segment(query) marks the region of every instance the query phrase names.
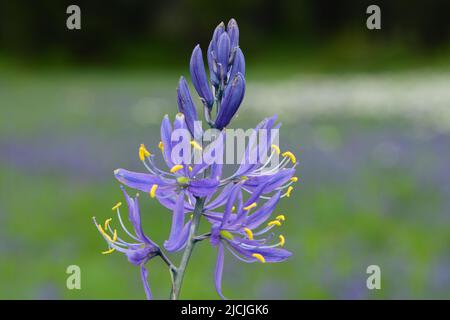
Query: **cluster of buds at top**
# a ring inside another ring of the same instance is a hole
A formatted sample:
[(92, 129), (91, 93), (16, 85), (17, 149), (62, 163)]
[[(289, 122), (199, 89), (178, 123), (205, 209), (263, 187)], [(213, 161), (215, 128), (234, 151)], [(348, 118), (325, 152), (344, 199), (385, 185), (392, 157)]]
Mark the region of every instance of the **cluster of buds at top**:
[[(207, 51), (207, 58), (210, 76), (210, 82), (208, 80), (203, 59), (202, 51), (199, 44), (194, 48), (190, 62), (190, 72), (192, 82), (204, 106), (204, 113), (205, 119), (211, 127), (221, 130), (227, 126), (237, 111), (244, 97), (245, 91), (245, 61), (244, 56), (239, 46), (239, 31), (237, 23), (234, 19), (231, 19), (226, 28), (223, 22), (218, 25), (215, 30)], [(178, 101), (179, 111), (185, 114), (188, 127), (192, 134), (195, 132), (194, 122), (198, 120), (194, 102), (190, 94), (186, 80), (181, 76), (178, 88)], [(213, 121), (212, 116), (214, 104), (216, 105), (216, 115)]]

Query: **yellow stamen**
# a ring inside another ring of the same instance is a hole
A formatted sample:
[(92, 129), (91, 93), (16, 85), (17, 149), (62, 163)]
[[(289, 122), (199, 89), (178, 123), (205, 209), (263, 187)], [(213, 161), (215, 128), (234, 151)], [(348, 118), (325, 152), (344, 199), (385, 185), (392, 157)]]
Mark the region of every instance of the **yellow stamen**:
[(235, 212), (236, 211), (236, 207), (234, 205), (232, 208), (232, 212)]
[(110, 219), (105, 220), (104, 226), (104, 230), (108, 230), (108, 228), (109, 224), (112, 219), (113, 218), (108, 218)]
[(285, 221), (285, 216), (283, 215), (278, 215), (276, 218), (276, 220), (283, 221)]
[(182, 169), (183, 169), (183, 165), (177, 164), (179, 165), (174, 165), (170, 170), (171, 173), (174, 173)]
[(118, 237), (117, 232), (117, 231), (118, 230), (114, 229), (113, 237), (112, 241), (115, 242), (116, 242)]
[(260, 254), (256, 253), (255, 253), (251, 255), (262, 263), (265, 263), (266, 261), (264, 257)]
[(278, 146), (274, 144), (273, 145), (272, 143), (271, 148), (275, 150), (278, 155), (282, 152), (281, 151), (279, 147), (280, 146)]
[(115, 248), (109, 248), (111, 249), (102, 252), (102, 254), (107, 255), (105, 254), (109, 254), (115, 251)]
[(101, 233), (109, 242), (113, 242), (113, 240), (111, 238), (103, 229), (101, 225), (97, 225), (99, 230)]
[(243, 208), (245, 210), (249, 210), (257, 206), (256, 202), (253, 202), (253, 203)]
[(249, 240), (253, 240), (253, 233), (250, 229), (246, 228), (244, 228), (244, 230)]
[(164, 148), (163, 142), (161, 140), (158, 145), (158, 147), (162, 152)]
[(242, 176), (241, 179), (242, 180), (246, 181), (247, 179), (248, 181), (248, 177), (246, 176)]
[(234, 238), (232, 234), (228, 231), (224, 230), (222, 230), (221, 229), (220, 234), (223, 238), (229, 239), (227, 240), (232, 240)]
[(151, 198), (155, 198), (156, 194), (156, 189), (157, 191), (158, 186), (157, 184), (153, 184), (149, 193), (151, 197)]
[(114, 207), (112, 207), (113, 212), (114, 211), (118, 209), (122, 204), (122, 202), (118, 202)]
[(270, 221), (268, 224), (268, 226), (272, 226), (274, 225), (279, 227), (281, 226), (281, 222), (277, 220), (272, 220), (274, 221)]
[(193, 214), (191, 214), (190, 217), (191, 221), (193, 218)]
[(151, 155), (149, 151), (146, 148), (144, 144), (141, 144), (139, 150), (139, 157), (141, 161), (144, 161), (146, 157), (149, 157)]
[(290, 181), (295, 182), (299, 181), (298, 180), (298, 177), (295, 176), (291, 178)]
[(289, 186), (286, 192), (286, 196), (289, 197), (290, 197), (291, 193), (293, 189), (293, 187), (291, 186)]
[(191, 140), (193, 141), (190, 141), (190, 143), (193, 147), (193, 148), (201, 151), (202, 149), (202, 148), (195, 140)]
[(189, 166), (188, 169), (191, 173), (193, 170), (192, 166)]
[(296, 158), (295, 155), (291, 152), (289, 151), (287, 151), (283, 153), (282, 156), (285, 157), (289, 157), (293, 164), (297, 163), (296, 162)]
[(280, 242), (279, 244), (282, 248), (285, 244), (285, 237), (283, 235), (279, 235), (279, 238)]

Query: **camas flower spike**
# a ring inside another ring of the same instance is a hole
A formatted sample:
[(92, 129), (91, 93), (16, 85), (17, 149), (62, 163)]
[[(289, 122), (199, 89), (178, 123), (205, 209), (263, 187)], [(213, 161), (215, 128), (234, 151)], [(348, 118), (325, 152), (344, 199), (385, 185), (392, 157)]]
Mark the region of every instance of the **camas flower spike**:
[[(228, 176), (224, 175), (223, 164), (224, 146), (226, 138), (225, 130), (237, 113), (243, 101), (246, 89), (244, 56), (239, 44), (239, 29), (236, 21), (232, 18), (226, 26), (222, 22), (216, 27), (206, 53), (209, 75), (208, 79), (200, 45), (195, 46), (190, 59), (190, 78), (203, 106), (203, 117), (210, 128), (217, 132), (211, 142), (205, 138), (209, 130), (204, 130), (198, 114), (195, 100), (184, 77), (180, 77), (176, 93), (177, 97), (178, 111), (172, 124), (167, 114), (162, 120), (158, 153), (151, 153), (143, 143), (138, 149), (138, 157), (147, 171), (144, 173), (120, 169), (114, 171), (115, 178), (123, 185), (143, 192), (150, 198), (155, 199), (172, 213), (168, 237), (162, 248), (144, 234), (141, 221), (138, 197), (131, 198), (121, 185), (128, 208), (128, 217), (134, 232), (127, 230), (120, 213), (121, 202), (112, 208), (117, 214), (118, 224), (123, 231), (119, 233), (113, 226), (111, 217), (100, 225), (94, 217), (95, 225), (109, 247), (102, 254), (117, 252), (123, 253), (131, 263), (141, 267), (141, 277), (147, 298), (152, 297), (148, 281), (147, 262), (156, 257), (161, 258), (168, 267), (171, 276), (170, 299), (179, 299), (183, 278), (196, 242), (208, 239), (210, 244), (217, 249), (216, 268), (214, 274), (214, 285), (220, 297), (225, 298), (222, 292), (222, 283), (225, 249), (238, 259), (247, 263), (271, 263), (285, 261), (292, 253), (283, 248), (287, 242), (283, 234), (275, 236), (273, 231), (285, 222), (286, 216), (280, 213), (274, 214), (277, 205), (282, 198), (289, 198), (298, 179), (294, 174), (298, 161), (292, 151), (282, 151), (277, 143), (279, 124), (276, 116), (265, 119), (256, 126), (249, 138), (248, 144), (236, 170)], [(175, 267), (166, 252), (182, 251), (181, 263)], [(209, 233), (198, 234), (199, 222), (203, 219), (209, 224)], [(205, 160), (213, 150), (220, 160), (212, 163)], [(261, 131), (267, 132), (264, 137), (258, 136)], [(123, 233), (131, 240), (123, 240)], [(164, 169), (159, 162), (163, 163), (168, 168)], [(282, 159), (273, 165), (272, 161)]]

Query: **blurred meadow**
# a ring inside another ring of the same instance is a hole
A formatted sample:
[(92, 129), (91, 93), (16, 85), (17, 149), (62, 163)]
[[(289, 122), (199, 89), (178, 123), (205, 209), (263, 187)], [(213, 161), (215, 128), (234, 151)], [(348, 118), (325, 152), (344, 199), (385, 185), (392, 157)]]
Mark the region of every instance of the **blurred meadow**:
[[(65, 6), (44, 0), (43, 5), (2, 4), (0, 46), (0, 299), (144, 299), (138, 268), (117, 253), (104, 257), (105, 244), (92, 222), (92, 215), (102, 220), (112, 216), (111, 207), (123, 198), (112, 171), (118, 167), (143, 171), (136, 152), (141, 142), (156, 152), (162, 115), (176, 113), (176, 86), (180, 75), (188, 76), (189, 53), (198, 41), (204, 49), (216, 23), (234, 16), (240, 25), (240, 43), (247, 60), (247, 93), (233, 128), (252, 128), (265, 117), (277, 113), (282, 124), (280, 146), (297, 154), (300, 180), (291, 198), (283, 198), (276, 212), (287, 215), (281, 230), (293, 255), (287, 262), (276, 264), (245, 264), (226, 254), (223, 287), (226, 297), (240, 299), (385, 299), (450, 298), (450, 64), (449, 23), (439, 20), (447, 4), (432, 0), (426, 10), (414, 4), (405, 13), (400, 5), (386, 4), (382, 30), (370, 31), (365, 28), (365, 10), (362, 2), (343, 1), (346, 10), (324, 1), (288, 1), (277, 3), (243, 2), (237, 7), (228, 4), (222, 13), (213, 6), (199, 14), (198, 10), (206, 1), (149, 4), (116, 1), (99, 16), (100, 6), (81, 2), (83, 27), (82, 31), (65, 30)], [(187, 271), (181, 296), (185, 299), (217, 299), (213, 282), (216, 251), (206, 241), (198, 243)], [(162, 244), (170, 229), (170, 213), (154, 200), (141, 195), (143, 227), (153, 240)], [(150, 284), (156, 299), (169, 298), (169, 273), (158, 258), (148, 263)], [(382, 290), (366, 289), (366, 267), (379, 264), (382, 275)], [(66, 267), (75, 264), (81, 267), (81, 290), (66, 289)], [(48, 32), (40, 34), (32, 28), (40, 13), (47, 18), (39, 26)], [(121, 20), (119, 26), (107, 22), (111, 16)]]

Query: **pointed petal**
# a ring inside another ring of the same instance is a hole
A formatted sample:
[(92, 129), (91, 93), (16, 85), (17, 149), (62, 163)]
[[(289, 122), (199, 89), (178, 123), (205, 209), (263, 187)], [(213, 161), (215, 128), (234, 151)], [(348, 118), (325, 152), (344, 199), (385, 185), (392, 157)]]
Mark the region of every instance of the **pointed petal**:
[(220, 82), (218, 76), (218, 70), (216, 60), (214, 45), (213, 41), (211, 41), (208, 47), (207, 53), (207, 57), (210, 74), (210, 80), (212, 85), (217, 86), (218, 86)]
[(185, 115), (184, 116), (186, 124), (193, 137), (194, 135), (194, 125), (198, 118), (196, 107), (192, 99), (189, 89), (188, 85), (184, 77), (180, 77), (179, 84), (177, 91), (177, 99), (179, 112)]
[(219, 38), (217, 46), (217, 62), (220, 66), (221, 68), (220, 73), (221, 79), (225, 79), (227, 75), (228, 69), (228, 65), (230, 54), (231, 45), (230, 44), (230, 39), (227, 33), (224, 32)]
[(241, 73), (244, 77), (245, 75), (245, 59), (243, 54), (239, 46), (236, 50), (231, 70), (229, 78), (233, 80), (237, 73)]
[(183, 246), (183, 236), (182, 232), (184, 223), (184, 216), (185, 218), (184, 209), (184, 192), (180, 192), (177, 198), (176, 205), (173, 211), (172, 220), (172, 224), (169, 239), (164, 243), (164, 247), (170, 252), (178, 250), (179, 248)]
[(128, 195), (124, 187), (122, 185), (121, 188), (126, 200), (129, 212), (128, 217), (134, 229), (137, 238), (153, 247), (157, 250), (156, 244), (147, 237), (144, 233), (141, 223), (140, 209), (138, 199), (138, 197), (132, 198)]
[(118, 181), (131, 188), (139, 190), (148, 193), (151, 189), (151, 187), (155, 184), (159, 186), (171, 186), (174, 182), (163, 180), (159, 177), (151, 174), (141, 173), (130, 171), (123, 169), (118, 169), (114, 171), (115, 177)]
[(253, 229), (257, 227), (263, 223), (270, 217), (278, 202), (280, 198), (280, 192), (278, 192), (270, 198), (266, 203), (249, 216), (248, 217), (245, 223), (245, 224), (248, 228)]
[(232, 81), (227, 86), (224, 91), (224, 94), (222, 100), (222, 104), (216, 119), (215, 124), (217, 129), (221, 130), (228, 125), (233, 117), (237, 111), (244, 97), (245, 93), (245, 80), (242, 74), (238, 73)]
[(222, 299), (226, 300), (222, 293), (222, 277), (223, 273), (224, 257), (224, 253), (223, 244), (219, 241), (218, 247), (218, 251), (216, 264), (215, 275), (215, 287), (217, 292)]
[(238, 25), (235, 19), (232, 18), (228, 23), (227, 28), (227, 32), (230, 38), (231, 47), (232, 49), (238, 46), (239, 44), (239, 30)]
[(165, 115), (162, 121), (161, 126), (161, 140), (163, 144), (163, 152), (164, 158), (166, 163), (169, 168), (173, 167), (174, 164), (171, 159), (172, 147), (171, 137), (172, 133), (172, 126), (169, 119), (168, 115)]
[(198, 44), (194, 49), (191, 57), (190, 64), (190, 69), (191, 79), (194, 86), (197, 92), (209, 109), (213, 106), (214, 100), (211, 89), (208, 82), (204, 66), (203, 58), (201, 49)]
[(237, 197), (239, 190), (240, 192), (241, 185), (239, 184), (235, 184), (232, 189), (229, 196), (224, 209), (224, 213), (220, 227), (222, 230), (222, 228), (227, 226), (229, 222), (229, 218), (232, 212), (232, 207), (233, 207)]
[(141, 278), (144, 288), (147, 299), (150, 300), (152, 299), (152, 295), (148, 282), (148, 272), (143, 263), (141, 266)]
[(271, 174), (262, 174), (259, 176), (252, 177), (245, 181), (244, 186), (251, 188), (255, 188), (263, 184), (266, 185), (262, 192), (264, 193), (268, 193), (285, 184), (292, 178), (295, 173), (295, 169), (291, 168), (289, 169), (282, 169), (275, 173)]

